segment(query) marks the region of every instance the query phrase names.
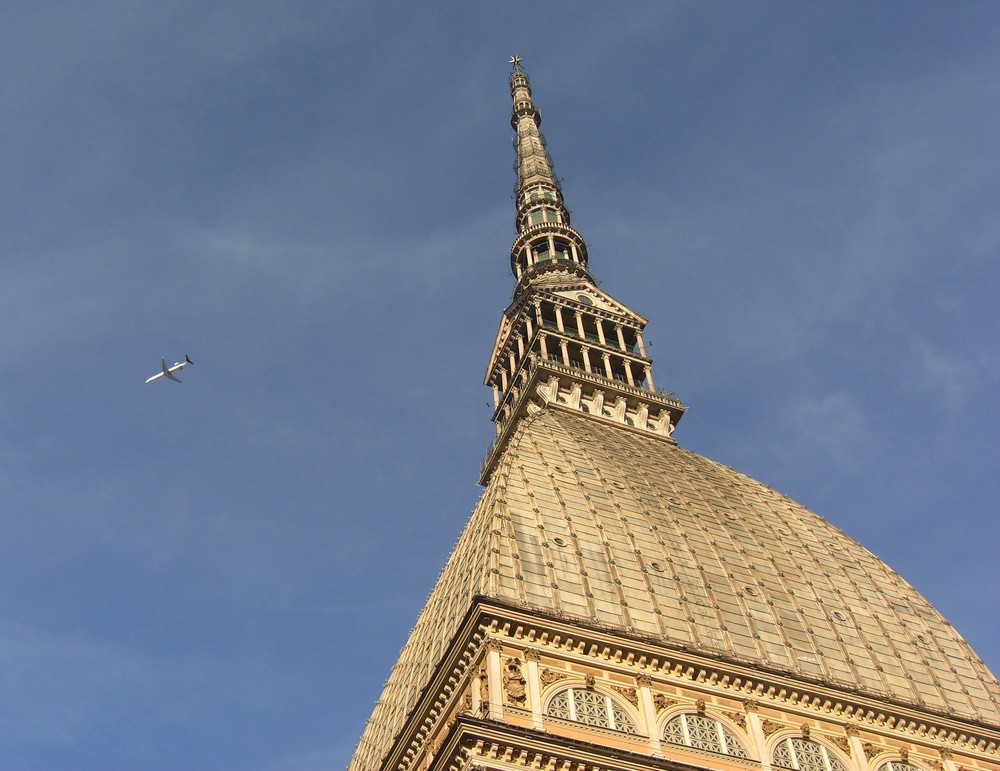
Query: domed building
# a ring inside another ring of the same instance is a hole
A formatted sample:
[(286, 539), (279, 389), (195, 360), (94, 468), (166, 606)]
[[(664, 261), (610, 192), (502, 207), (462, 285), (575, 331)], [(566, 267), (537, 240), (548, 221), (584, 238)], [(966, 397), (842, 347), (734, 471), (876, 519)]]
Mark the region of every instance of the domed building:
[(480, 482), (486, 488), (415, 624), (358, 744), (350, 771), (495, 771), (526, 768), (553, 771), (636, 771), (640, 769), (798, 769), (802, 771), (963, 771), (1000, 767), (1000, 686), (984, 664), (942, 616), (906, 582), (866, 549), (809, 510), (749, 477), (680, 447), (672, 435), (685, 410), (676, 395), (656, 388), (642, 334), (646, 319), (596, 287), (585, 242), (574, 228), (543, 139), (528, 77), (515, 56), (510, 80), (517, 151), (516, 237), (509, 256), (517, 288), (503, 315), (484, 381), (494, 392), (496, 438), (484, 461)]

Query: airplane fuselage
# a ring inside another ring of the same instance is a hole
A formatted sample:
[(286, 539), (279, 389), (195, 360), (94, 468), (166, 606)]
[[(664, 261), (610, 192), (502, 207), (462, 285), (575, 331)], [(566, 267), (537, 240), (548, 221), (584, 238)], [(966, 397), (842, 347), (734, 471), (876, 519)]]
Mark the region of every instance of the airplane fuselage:
[(182, 369), (187, 365), (192, 363), (186, 354), (183, 362), (174, 362), (176, 363), (168, 368), (165, 358), (161, 358), (161, 372), (149, 378), (145, 381), (147, 384), (164, 377), (179, 383), (182, 381), (173, 374), (173, 373)]

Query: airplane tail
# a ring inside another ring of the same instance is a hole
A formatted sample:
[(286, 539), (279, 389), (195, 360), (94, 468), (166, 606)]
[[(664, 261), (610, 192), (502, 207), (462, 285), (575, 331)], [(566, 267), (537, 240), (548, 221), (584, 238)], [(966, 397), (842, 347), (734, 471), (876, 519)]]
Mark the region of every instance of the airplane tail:
[(187, 364), (193, 364), (193, 363), (187, 355), (185, 353), (184, 363)]

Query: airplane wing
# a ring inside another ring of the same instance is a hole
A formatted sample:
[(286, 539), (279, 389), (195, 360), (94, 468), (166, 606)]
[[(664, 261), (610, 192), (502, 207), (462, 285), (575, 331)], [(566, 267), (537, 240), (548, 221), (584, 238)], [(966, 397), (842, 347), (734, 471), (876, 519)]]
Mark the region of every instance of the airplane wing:
[(169, 368), (167, 366), (165, 358), (161, 358), (161, 372), (149, 378), (146, 382), (147, 384), (163, 377), (166, 377), (177, 382), (182, 382), (181, 380), (172, 374), (174, 370), (179, 369), (184, 365)]

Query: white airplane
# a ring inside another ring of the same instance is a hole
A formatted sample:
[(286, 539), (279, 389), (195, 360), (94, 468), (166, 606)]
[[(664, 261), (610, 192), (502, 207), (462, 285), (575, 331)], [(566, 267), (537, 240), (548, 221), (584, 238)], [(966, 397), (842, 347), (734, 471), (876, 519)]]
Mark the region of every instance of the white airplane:
[(160, 378), (165, 377), (180, 383), (180, 379), (176, 377), (173, 373), (184, 368), (186, 365), (194, 363), (185, 354), (184, 361), (175, 363), (174, 365), (168, 368), (165, 358), (161, 358), (162, 371), (151, 377), (145, 381), (147, 384)]

